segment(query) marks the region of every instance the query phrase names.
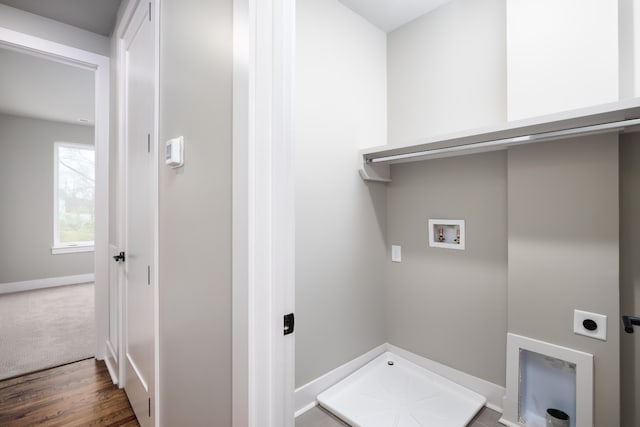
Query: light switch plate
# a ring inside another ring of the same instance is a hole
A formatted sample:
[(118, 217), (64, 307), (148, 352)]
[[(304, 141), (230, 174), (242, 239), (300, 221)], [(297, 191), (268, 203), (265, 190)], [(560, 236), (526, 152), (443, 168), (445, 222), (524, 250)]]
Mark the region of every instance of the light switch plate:
[(396, 245), (392, 245), (391, 248), (392, 258), (392, 262), (401, 262), (401, 246)]
[[(574, 333), (597, 339), (606, 341), (607, 321), (607, 316), (599, 314), (578, 310), (574, 310)], [(595, 322), (597, 326), (596, 330), (591, 331), (586, 328), (583, 323), (584, 321), (589, 319)]]

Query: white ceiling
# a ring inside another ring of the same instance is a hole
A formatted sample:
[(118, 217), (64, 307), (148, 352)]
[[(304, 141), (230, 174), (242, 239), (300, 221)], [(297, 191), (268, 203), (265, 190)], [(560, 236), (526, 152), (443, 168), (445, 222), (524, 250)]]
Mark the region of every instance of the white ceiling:
[(0, 0), (0, 3), (38, 15), (93, 32), (105, 36), (110, 36), (115, 24), (117, 13), (121, 0)]
[(87, 119), (92, 126), (94, 122), (94, 72), (29, 54), (11, 50), (0, 48), (0, 113), (37, 118), (85, 125), (78, 119)]
[(343, 4), (386, 32), (390, 32), (407, 23), (435, 9), (452, 0), (338, 0)]

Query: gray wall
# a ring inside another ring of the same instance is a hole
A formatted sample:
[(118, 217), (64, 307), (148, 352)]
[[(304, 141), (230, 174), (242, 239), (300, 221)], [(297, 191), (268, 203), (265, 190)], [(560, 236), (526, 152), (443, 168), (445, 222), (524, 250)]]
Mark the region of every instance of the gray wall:
[[(509, 153), (502, 152), (392, 166), (393, 181), (382, 196), (375, 193), (381, 186), (370, 186), (372, 208), (378, 218), (386, 248), (385, 339), (393, 344), (500, 385), (505, 385), (505, 347), (507, 330), (595, 354), (595, 426), (614, 427), (619, 421), (618, 159), (617, 136), (611, 135), (512, 148)], [(430, 135), (494, 124), (506, 120), (505, 1), (501, 0), (476, 1), (457, 0), (388, 34), (388, 134), (390, 143), (408, 142)], [(332, 322), (335, 306), (339, 320), (343, 301), (354, 301), (356, 307), (371, 306), (372, 293), (366, 294), (364, 303), (348, 291), (363, 292), (363, 288), (332, 285), (342, 279), (344, 257), (333, 257), (344, 243), (333, 236), (346, 234), (341, 227), (322, 228), (326, 223), (354, 212), (339, 195), (350, 185), (347, 177), (333, 183), (332, 178), (342, 172), (335, 159), (321, 155), (314, 158), (331, 176), (311, 168), (298, 173), (299, 186), (308, 184), (308, 191), (298, 191), (299, 203), (309, 203), (308, 219), (297, 219), (297, 313), (300, 320), (312, 313), (314, 322)], [(335, 339), (318, 325), (313, 339), (332, 344), (341, 353), (325, 366), (327, 351), (315, 347), (300, 325), (296, 355), (305, 359), (297, 362), (298, 386), (339, 364), (344, 337), (339, 332)], [(467, 220), (467, 251), (456, 251), (428, 248), (427, 220), (434, 217), (459, 218)], [(603, 342), (572, 334), (572, 317), (575, 308), (608, 315), (608, 340)], [(302, 157), (309, 150), (340, 152), (328, 130), (341, 126), (343, 114), (322, 113), (315, 142), (303, 148)], [(327, 102), (321, 94), (313, 99), (327, 109), (344, 109), (344, 99), (314, 80), (333, 102)], [(335, 75), (329, 59), (348, 68), (341, 58), (320, 55), (315, 67), (321, 72)], [(403, 263), (390, 263), (388, 250), (393, 243), (403, 247)], [(364, 253), (351, 247), (348, 261), (357, 266)], [(304, 46), (308, 55), (319, 55), (314, 46)], [(339, 26), (332, 22), (327, 26), (339, 33)], [(461, 315), (474, 316), (473, 322), (464, 321)], [(362, 268), (362, 275), (371, 271), (372, 265)], [(310, 363), (323, 364), (322, 369), (313, 369)], [(304, 22), (298, 22), (299, 31), (305, 31)], [(318, 199), (316, 206), (303, 199)], [(342, 243), (325, 246), (325, 240)]]
[[(388, 245), (402, 245), (403, 263), (391, 263), (389, 253), (386, 262), (388, 268), (387, 299), (387, 338), (391, 343), (500, 385), (505, 384), (506, 302), (506, 158), (504, 152), (392, 166), (393, 182), (387, 187)], [(491, 125), (506, 120), (506, 6), (504, 0), (455, 0), (411, 22), (388, 34), (388, 139), (390, 144), (409, 142), (432, 135)], [(467, 220), (468, 246), (466, 251), (429, 248), (427, 238), (427, 220), (440, 217)], [(477, 316), (472, 323), (464, 319), (460, 314)], [(474, 358), (467, 357), (471, 353), (482, 355)]]
[(383, 186), (365, 184), (358, 176), (358, 147), (384, 144), (386, 132), (386, 35), (378, 29), (335, 0), (298, 0), (297, 5), (296, 98), (295, 123), (296, 155), (296, 350), (296, 386), (301, 386), (385, 342), (384, 290), (385, 276), (385, 247), (383, 234), (385, 226), (385, 190)]
[(2, 200), (0, 204), (0, 284), (12, 282), (93, 273), (94, 252), (52, 255), (51, 248), (53, 241), (53, 168), (54, 142), (58, 141), (82, 143), (93, 145), (94, 127), (76, 125), (5, 115), (0, 115), (0, 146), (2, 150), (3, 165), (0, 169), (0, 193)]
[(109, 38), (72, 26), (1, 4), (0, 5), (0, 26), (37, 37), (74, 47), (106, 56), (109, 56)]
[[(594, 354), (595, 390), (595, 427), (619, 426), (620, 355), (619, 350), (619, 279), (618, 138), (616, 134), (610, 134), (522, 146), (510, 149), (508, 157), (508, 281), (508, 331), (514, 333)], [(608, 315), (607, 342), (573, 334), (573, 309), (578, 309)]]
[[(640, 316), (640, 225), (637, 221), (640, 217), (640, 133), (622, 135), (620, 143), (620, 295), (620, 315), (635, 315)], [(621, 427), (633, 427), (640, 424), (640, 406), (637, 401), (640, 397), (640, 340), (639, 336), (640, 328), (636, 327), (636, 333), (632, 335), (621, 332), (621, 392), (622, 420)]]
[[(505, 382), (506, 333), (507, 321), (506, 299), (507, 283), (507, 207), (506, 152), (489, 153), (392, 166), (393, 181), (388, 187), (388, 245), (402, 245), (402, 263), (392, 263), (388, 254), (386, 264), (388, 269), (387, 298), (387, 326), (389, 342), (420, 355), (503, 386)], [(433, 218), (464, 219), (466, 228), (466, 251), (428, 247), (428, 220)]]
[(170, 138), (183, 135), (185, 140), (185, 167), (177, 170), (168, 169), (161, 159), (159, 190), (159, 216), (160, 274), (159, 279), (160, 341), (161, 421), (164, 426), (231, 426), (231, 204), (232, 0), (163, 0), (161, 4), (160, 43), (160, 144)]
[(506, 11), (505, 0), (455, 0), (388, 34), (388, 132), (390, 144), (410, 142), (427, 136), (480, 127), (506, 121)]

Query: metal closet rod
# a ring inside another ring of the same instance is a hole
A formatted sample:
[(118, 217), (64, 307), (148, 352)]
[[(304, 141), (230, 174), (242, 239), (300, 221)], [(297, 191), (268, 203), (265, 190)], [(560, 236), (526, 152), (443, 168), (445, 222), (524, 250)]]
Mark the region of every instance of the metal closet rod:
[(376, 163), (420, 157), (426, 157), (440, 154), (495, 147), (507, 147), (513, 145), (517, 145), (556, 139), (580, 135), (596, 134), (614, 130), (621, 130), (633, 126), (640, 125), (640, 118), (632, 119), (574, 128), (556, 131), (546, 132), (514, 137), (456, 146), (426, 150), (415, 152), (366, 159), (366, 163)]

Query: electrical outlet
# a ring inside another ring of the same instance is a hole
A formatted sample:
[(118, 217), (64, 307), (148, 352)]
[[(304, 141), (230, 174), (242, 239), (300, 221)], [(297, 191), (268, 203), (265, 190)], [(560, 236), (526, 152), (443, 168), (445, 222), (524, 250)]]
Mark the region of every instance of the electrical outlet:
[(393, 245), (391, 246), (392, 262), (401, 262), (401, 246)]
[(574, 333), (601, 340), (606, 341), (607, 317), (608, 316), (579, 310), (574, 310)]

